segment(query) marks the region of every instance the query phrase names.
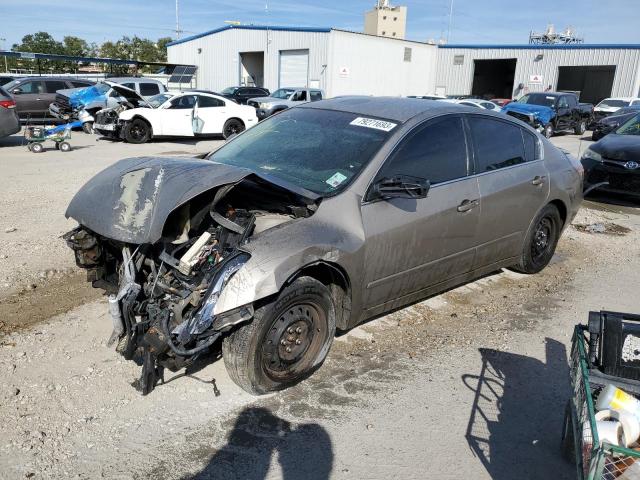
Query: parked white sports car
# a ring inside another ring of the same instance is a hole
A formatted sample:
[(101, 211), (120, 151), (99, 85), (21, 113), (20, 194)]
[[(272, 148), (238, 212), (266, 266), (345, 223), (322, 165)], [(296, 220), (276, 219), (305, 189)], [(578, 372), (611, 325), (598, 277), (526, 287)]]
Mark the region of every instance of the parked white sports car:
[[(105, 109), (97, 113), (94, 129), (99, 134), (113, 138), (121, 138), (130, 143), (143, 143), (155, 137), (168, 136), (191, 137), (201, 135), (212, 135), (221, 134), (225, 139), (257, 124), (255, 108), (239, 104), (214, 94), (201, 91), (164, 93), (150, 99), (148, 107), (125, 109)], [(162, 97), (155, 101), (156, 97)]]

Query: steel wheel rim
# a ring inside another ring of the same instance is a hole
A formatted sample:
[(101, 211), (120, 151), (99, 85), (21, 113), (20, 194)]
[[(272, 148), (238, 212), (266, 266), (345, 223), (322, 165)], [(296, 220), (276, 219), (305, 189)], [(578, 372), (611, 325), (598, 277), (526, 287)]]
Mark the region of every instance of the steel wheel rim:
[(327, 332), (327, 321), (325, 312), (314, 302), (304, 301), (290, 306), (280, 312), (270, 326), (263, 339), (261, 349), (263, 369), (268, 376), (276, 380), (292, 378), (305, 372), (314, 366), (317, 356), (322, 349)]
[(549, 252), (552, 246), (554, 230), (554, 225), (552, 219), (548, 217), (544, 217), (538, 223), (534, 232), (532, 245), (531, 246), (531, 251), (532, 259), (535, 263), (539, 263), (545, 259)]

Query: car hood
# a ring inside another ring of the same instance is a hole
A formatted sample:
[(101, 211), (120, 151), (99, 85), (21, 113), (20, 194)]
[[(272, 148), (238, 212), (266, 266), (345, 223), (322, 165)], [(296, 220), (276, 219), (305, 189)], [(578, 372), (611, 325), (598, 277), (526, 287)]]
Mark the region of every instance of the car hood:
[(608, 135), (601, 140), (591, 145), (589, 148), (606, 158), (622, 161), (630, 161), (632, 160), (640, 162), (640, 136), (632, 135), (620, 135), (613, 133)]
[(598, 121), (597, 123), (601, 124), (605, 126), (610, 126), (616, 124), (621, 124), (625, 122), (629, 119), (638, 114), (636, 113), (626, 113), (628, 114), (613, 115), (605, 117)]
[(105, 237), (119, 241), (136, 244), (155, 243), (161, 238), (166, 219), (172, 211), (198, 195), (226, 184), (234, 184), (251, 175), (255, 175), (282, 189), (288, 190), (312, 202), (320, 198), (312, 193), (250, 170), (207, 160), (169, 157), (139, 157), (121, 160), (94, 176), (78, 191), (69, 204), (65, 216), (77, 220), (80, 224)]
[(260, 103), (274, 103), (288, 101), (287, 99), (276, 98), (274, 97), (267, 96), (265, 97), (256, 97), (249, 99), (252, 101)]
[(594, 112), (611, 113), (613, 113), (617, 111), (623, 107), (615, 107), (601, 106), (597, 106), (595, 107), (594, 108)]
[(536, 118), (544, 123), (548, 122), (555, 116), (555, 112), (552, 108), (540, 105), (535, 105), (522, 103), (512, 102), (503, 107), (502, 110), (503, 112), (507, 112), (511, 111), (526, 114), (533, 114)]

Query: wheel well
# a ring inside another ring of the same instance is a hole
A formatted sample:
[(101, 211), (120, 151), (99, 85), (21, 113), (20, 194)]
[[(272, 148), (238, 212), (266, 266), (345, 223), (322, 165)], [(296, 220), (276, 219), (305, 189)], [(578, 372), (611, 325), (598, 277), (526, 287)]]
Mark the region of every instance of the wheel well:
[(349, 323), (349, 319), (351, 311), (351, 286), (346, 272), (338, 265), (323, 261), (320, 261), (304, 267), (291, 277), (290, 282), (301, 276), (309, 276), (319, 281), (329, 288), (336, 308), (336, 326), (340, 329), (346, 329)]
[(566, 222), (567, 216), (567, 208), (565, 204), (561, 200), (557, 199), (552, 201), (549, 203), (553, 205), (558, 209), (563, 223), (563, 227)]
[(149, 127), (151, 135), (152, 137), (153, 135), (153, 128), (150, 122), (145, 118), (139, 115), (134, 115), (129, 122), (133, 122), (135, 120), (141, 120), (146, 123)]
[(231, 120), (236, 120), (240, 122), (244, 127), (245, 125), (245, 124), (243, 120), (237, 117), (232, 117), (228, 119), (227, 119), (225, 123), (225, 124)]

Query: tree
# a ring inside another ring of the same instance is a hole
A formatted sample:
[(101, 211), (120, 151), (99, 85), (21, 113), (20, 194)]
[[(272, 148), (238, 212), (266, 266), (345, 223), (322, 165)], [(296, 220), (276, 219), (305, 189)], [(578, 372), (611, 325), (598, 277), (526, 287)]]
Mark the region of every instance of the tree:
[[(89, 53), (89, 45), (85, 40), (78, 37), (72, 36), (65, 36), (63, 39), (64, 54), (71, 56), (87, 56)], [(71, 62), (64, 62), (76, 72), (80, 62), (69, 61)]]
[(167, 44), (174, 40), (170, 37), (161, 37), (156, 43), (157, 52), (157, 57), (158, 61), (163, 62), (167, 62)]
[[(13, 45), (12, 50), (15, 51), (35, 53), (59, 54), (64, 54), (64, 47), (62, 43), (54, 39), (49, 33), (43, 31), (32, 34), (25, 35), (22, 39), (21, 43)], [(64, 68), (64, 63), (50, 60), (40, 60), (39, 64), (41, 71), (52, 71), (57, 68)], [(33, 60), (27, 60), (21, 59), (20, 63), (28, 63), (28, 68), (37, 69), (37, 63)]]

